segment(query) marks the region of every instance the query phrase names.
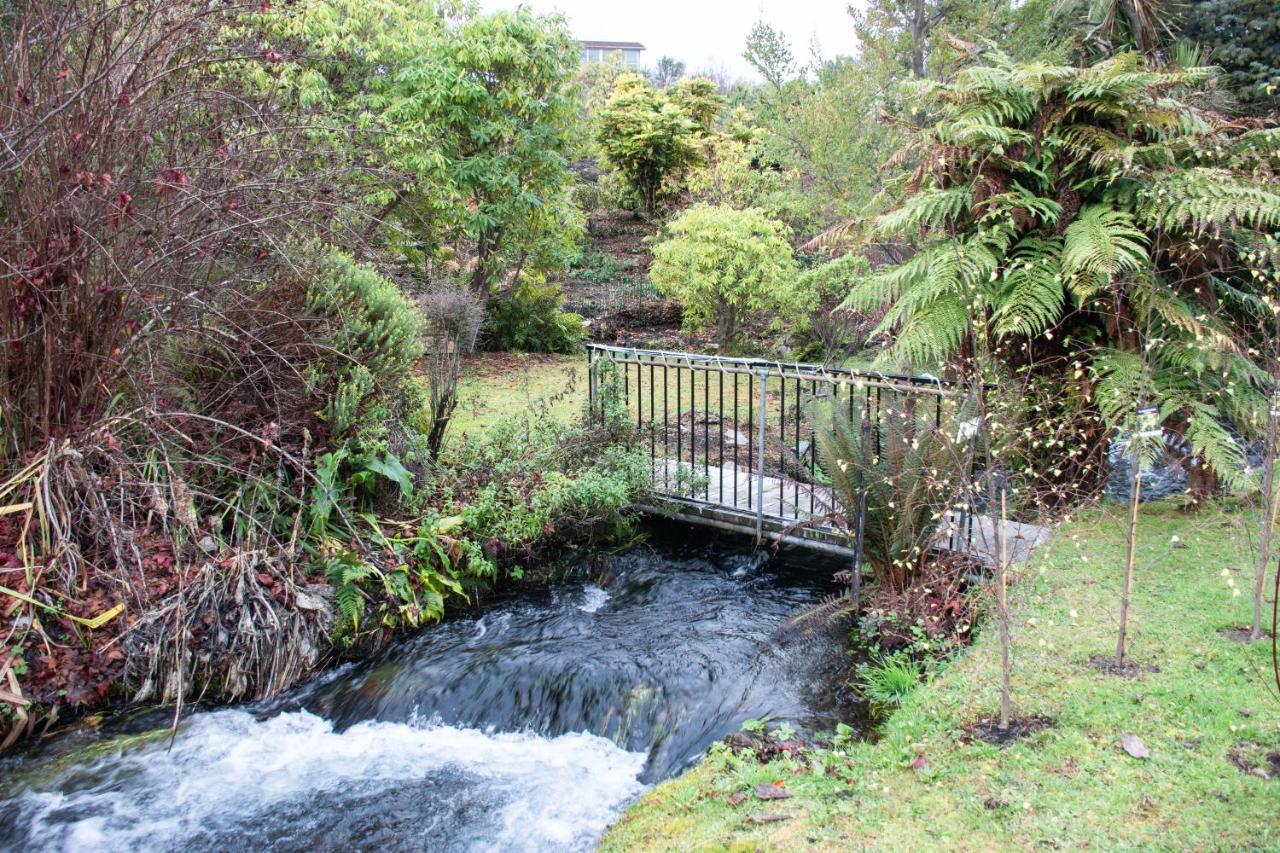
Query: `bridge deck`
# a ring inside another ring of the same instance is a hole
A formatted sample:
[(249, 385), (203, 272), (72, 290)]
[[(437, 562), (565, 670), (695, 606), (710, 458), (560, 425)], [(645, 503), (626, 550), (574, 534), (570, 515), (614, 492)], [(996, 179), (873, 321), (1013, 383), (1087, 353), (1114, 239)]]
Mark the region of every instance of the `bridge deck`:
[[(853, 557), (848, 536), (829, 522), (830, 515), (844, 512), (830, 488), (777, 476), (758, 477), (753, 471), (728, 463), (690, 468), (674, 459), (654, 459), (654, 490), (658, 498), (670, 502), (671, 510), (658, 506), (644, 507), (652, 513), (671, 515), (691, 523), (755, 534), (758, 520), (765, 538)], [(966, 522), (954, 511), (941, 523), (935, 543), (937, 548), (966, 551), (985, 564), (995, 563), (997, 518), (978, 514)], [(1006, 521), (1004, 525), (1008, 562), (1016, 564), (1028, 559), (1033, 549), (1047, 541), (1052, 531), (1042, 526)], [(972, 525), (969, 536), (961, 535), (957, 528), (960, 524)], [(757, 508), (763, 504), (762, 518)]]

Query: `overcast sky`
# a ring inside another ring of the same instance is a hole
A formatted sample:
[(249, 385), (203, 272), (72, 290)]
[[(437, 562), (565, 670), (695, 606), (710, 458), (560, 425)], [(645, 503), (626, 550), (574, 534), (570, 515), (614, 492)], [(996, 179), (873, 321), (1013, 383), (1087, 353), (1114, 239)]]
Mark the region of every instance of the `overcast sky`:
[(723, 68), (732, 76), (755, 79), (756, 75), (741, 56), (751, 25), (760, 18), (783, 30), (790, 39), (793, 52), (799, 61), (808, 62), (811, 42), (816, 41), (823, 57), (854, 53), (856, 41), (847, 12), (847, 0), (647, 0), (492, 0), (481, 0), (485, 9), (512, 8), (522, 4), (540, 11), (559, 11), (565, 15), (576, 38), (592, 40), (638, 41), (647, 47), (641, 59), (649, 67), (665, 54), (685, 62), (689, 73), (708, 68)]

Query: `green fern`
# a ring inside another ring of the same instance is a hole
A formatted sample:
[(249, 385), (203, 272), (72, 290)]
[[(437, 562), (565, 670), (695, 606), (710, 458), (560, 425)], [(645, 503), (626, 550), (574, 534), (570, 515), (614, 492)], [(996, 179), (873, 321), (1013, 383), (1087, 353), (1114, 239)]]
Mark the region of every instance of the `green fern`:
[(1205, 67), (1157, 69), (1133, 52), (1117, 54), (1086, 68), (1016, 63), (993, 51), (986, 64), (963, 69), (949, 81), (919, 86), (920, 97), (936, 120), (911, 146), (920, 167), (903, 181), (911, 190), (900, 205), (859, 230), (869, 239), (916, 240), (915, 255), (858, 279), (843, 306), (883, 315), (874, 333), (885, 342), (877, 367), (934, 369), (966, 352), (995, 351), (1011, 371), (1059, 371), (1069, 362), (1081, 387), (1067, 397), (1097, 409), (1080, 413), (1080, 423), (1097, 420), (1120, 429), (1140, 398), (1157, 404), (1168, 427), (1185, 435), (1196, 455), (1233, 485), (1247, 486), (1237, 434), (1256, 432), (1270, 379), (1258, 363), (1260, 321), (1273, 322), (1266, 289), (1280, 284), (1280, 130), (1271, 127), (1242, 130), (1198, 108), (1188, 97), (1212, 75)]

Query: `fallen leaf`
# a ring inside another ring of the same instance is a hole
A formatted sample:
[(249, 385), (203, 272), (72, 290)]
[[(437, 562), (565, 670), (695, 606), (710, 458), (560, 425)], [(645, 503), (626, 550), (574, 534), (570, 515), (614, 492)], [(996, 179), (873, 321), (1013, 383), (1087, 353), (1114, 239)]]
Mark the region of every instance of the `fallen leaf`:
[(792, 819), (792, 815), (786, 814), (781, 814), (772, 813), (768, 814), (761, 814), (749, 816), (751, 821), (759, 824), (784, 821)]
[(747, 800), (747, 794), (743, 792), (738, 792), (729, 796), (728, 801), (731, 805), (739, 805)]
[(779, 800), (791, 798), (793, 794), (776, 784), (761, 784), (756, 787), (755, 792), (756, 796), (762, 800)]
[(929, 766), (923, 754), (916, 757), (909, 765), (910, 769), (917, 771), (925, 770)]
[(1150, 757), (1150, 751), (1139, 737), (1131, 733), (1122, 733), (1121, 744), (1124, 749), (1130, 756), (1140, 759), (1146, 759)]

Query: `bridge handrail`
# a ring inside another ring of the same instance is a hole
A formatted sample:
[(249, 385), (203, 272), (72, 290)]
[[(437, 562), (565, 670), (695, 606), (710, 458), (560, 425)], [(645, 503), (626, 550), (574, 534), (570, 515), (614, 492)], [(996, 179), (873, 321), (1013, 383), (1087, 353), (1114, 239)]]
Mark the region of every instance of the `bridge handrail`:
[[(650, 360), (658, 364), (687, 364), (698, 363), (742, 373), (756, 374), (763, 369), (782, 375), (792, 374), (808, 377), (825, 377), (890, 386), (905, 385), (924, 392), (942, 393), (972, 390), (973, 384), (966, 381), (944, 379), (927, 374), (917, 376), (828, 366), (819, 364), (705, 354), (590, 343), (586, 346), (588, 352), (608, 353)], [(982, 387), (988, 391), (995, 387), (985, 382)]]

